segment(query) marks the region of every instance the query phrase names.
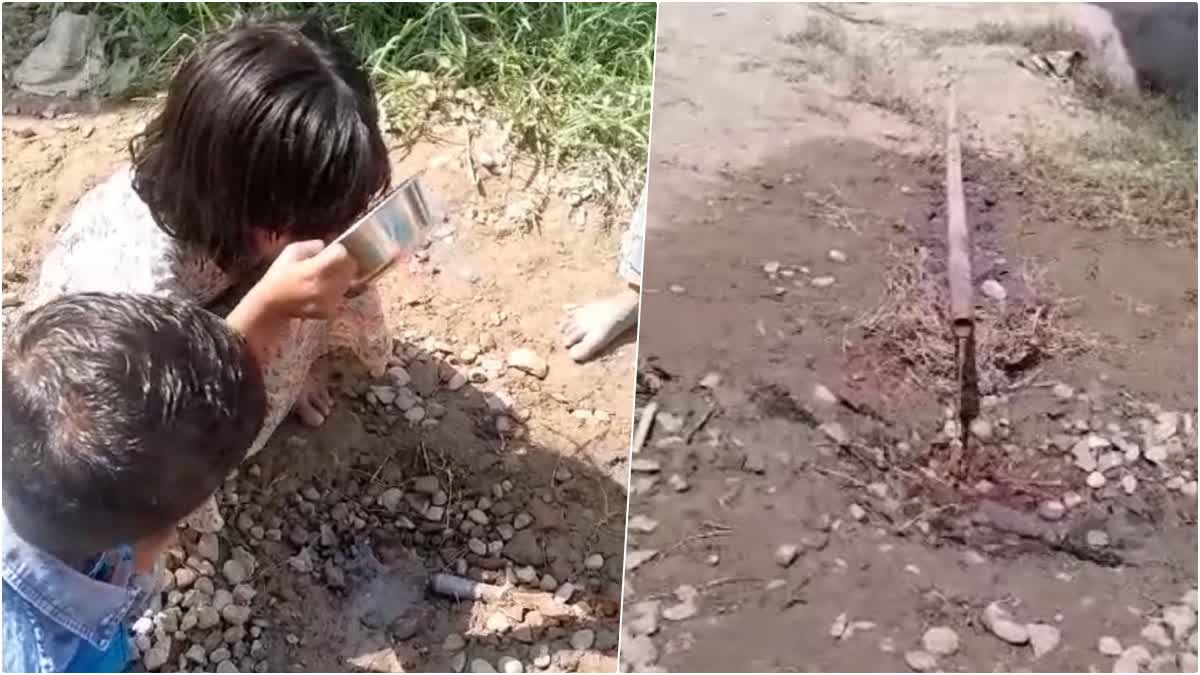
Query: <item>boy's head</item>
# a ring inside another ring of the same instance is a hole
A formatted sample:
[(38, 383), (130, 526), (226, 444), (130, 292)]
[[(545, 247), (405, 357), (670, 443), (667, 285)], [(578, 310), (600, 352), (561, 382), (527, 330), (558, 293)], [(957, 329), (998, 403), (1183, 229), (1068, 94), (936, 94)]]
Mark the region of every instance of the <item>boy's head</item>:
[(57, 299), (22, 316), (6, 335), (2, 384), (4, 512), (14, 529), (30, 543), (69, 561), (113, 548), (161, 536), (205, 501), (239, 462), (261, 427), (267, 403), (260, 370), (245, 342), (218, 317), (197, 306), (148, 296), (80, 294)]
[(255, 262), (290, 241), (333, 238), (365, 212), (375, 197), (391, 184), (390, 166), (380, 129), (374, 92), (356, 57), (336, 35), (316, 19), (300, 23), (281, 22), (251, 24), (219, 34), (185, 62), (171, 83), (162, 112), (131, 145), (134, 164), (134, 187), (163, 229), (178, 239), (197, 246), (226, 269)]

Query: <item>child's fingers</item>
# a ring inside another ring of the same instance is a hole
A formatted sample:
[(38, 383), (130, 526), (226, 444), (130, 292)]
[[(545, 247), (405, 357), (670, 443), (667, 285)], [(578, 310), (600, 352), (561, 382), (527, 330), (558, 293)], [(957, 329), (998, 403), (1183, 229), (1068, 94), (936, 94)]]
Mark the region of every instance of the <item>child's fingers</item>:
[(325, 247), (325, 243), (320, 240), (308, 240), (291, 243), (281, 252), (281, 256), (294, 261), (309, 259), (320, 254)]

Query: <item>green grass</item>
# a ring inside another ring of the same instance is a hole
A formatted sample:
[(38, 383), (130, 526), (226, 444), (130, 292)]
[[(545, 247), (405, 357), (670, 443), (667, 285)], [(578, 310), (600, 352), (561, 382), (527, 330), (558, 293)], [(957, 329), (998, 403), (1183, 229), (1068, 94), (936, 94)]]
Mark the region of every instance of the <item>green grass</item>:
[(441, 111), (468, 123), (481, 114), (495, 116), (511, 127), (513, 138), (523, 148), (554, 165), (569, 163), (593, 168), (614, 190), (635, 192), (644, 174), (648, 141), (656, 11), (654, 3), (175, 3), (59, 3), (42, 5), (40, 11), (53, 11), (66, 5), (75, 11), (95, 11), (103, 20), (106, 47), (115, 65), (110, 89), (117, 95), (160, 89), (176, 67), (206, 35), (223, 28), (241, 16), (285, 16), (315, 11), (341, 29), (371, 69), (392, 132), (406, 137), (420, 134), (431, 113)]

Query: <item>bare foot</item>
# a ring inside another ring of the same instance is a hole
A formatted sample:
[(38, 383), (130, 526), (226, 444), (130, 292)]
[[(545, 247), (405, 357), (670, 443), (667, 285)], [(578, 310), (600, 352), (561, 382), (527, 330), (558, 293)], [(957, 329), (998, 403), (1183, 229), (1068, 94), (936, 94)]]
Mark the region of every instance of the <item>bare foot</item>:
[(318, 427), (324, 424), (334, 405), (334, 400), (325, 382), (310, 374), (300, 395), (294, 406), (294, 411), (304, 424), (310, 427)]
[(615, 338), (636, 325), (638, 316), (639, 294), (635, 289), (629, 289), (619, 294), (585, 305), (569, 309), (563, 325), (564, 344), (573, 360), (581, 363), (591, 359)]

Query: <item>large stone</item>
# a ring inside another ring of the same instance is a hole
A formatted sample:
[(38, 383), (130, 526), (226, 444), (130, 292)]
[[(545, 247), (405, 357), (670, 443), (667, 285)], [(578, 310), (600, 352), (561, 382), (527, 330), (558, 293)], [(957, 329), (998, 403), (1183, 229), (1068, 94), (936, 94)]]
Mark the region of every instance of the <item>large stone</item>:
[(35, 47), (13, 72), (14, 81), (21, 90), (40, 96), (74, 98), (89, 90), (95, 89), (104, 79), (105, 61), (103, 46), (94, 17), (64, 11), (55, 16), (44, 40)]

